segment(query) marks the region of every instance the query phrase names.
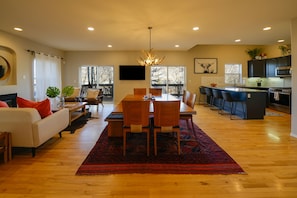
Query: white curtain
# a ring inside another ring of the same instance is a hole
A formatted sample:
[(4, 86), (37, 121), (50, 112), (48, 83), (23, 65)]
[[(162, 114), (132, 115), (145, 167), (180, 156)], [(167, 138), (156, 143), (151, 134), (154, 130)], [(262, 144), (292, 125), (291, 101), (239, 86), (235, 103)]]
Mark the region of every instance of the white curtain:
[(60, 58), (42, 54), (43, 53), (36, 53), (35, 56), (34, 72), (34, 76), (35, 80), (34, 79), (35, 85), (35, 99), (38, 101), (42, 100), (46, 98), (46, 90), (49, 86), (53, 86), (58, 87), (61, 91), (61, 60)]

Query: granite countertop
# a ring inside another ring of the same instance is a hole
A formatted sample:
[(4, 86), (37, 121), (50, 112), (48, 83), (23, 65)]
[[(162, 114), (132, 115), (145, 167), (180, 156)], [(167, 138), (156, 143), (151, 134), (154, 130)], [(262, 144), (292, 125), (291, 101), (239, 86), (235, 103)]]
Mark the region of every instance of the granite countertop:
[(239, 92), (267, 92), (266, 90), (254, 89), (247, 88), (237, 87), (208, 87), (210, 88), (228, 91)]

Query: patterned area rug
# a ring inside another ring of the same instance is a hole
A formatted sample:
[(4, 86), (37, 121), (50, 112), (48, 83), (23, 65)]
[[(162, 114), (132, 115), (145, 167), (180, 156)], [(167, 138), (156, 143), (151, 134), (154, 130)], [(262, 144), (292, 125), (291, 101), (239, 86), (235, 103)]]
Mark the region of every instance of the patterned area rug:
[(167, 134), (158, 135), (158, 155), (154, 157), (153, 146), (153, 137), (150, 138), (150, 156), (146, 157), (146, 138), (145, 134), (128, 134), (127, 139), (127, 152), (125, 157), (123, 156), (122, 145), (122, 138), (112, 137), (108, 137), (107, 132), (107, 128), (105, 128), (92, 150), (77, 171), (76, 175), (118, 174), (133, 173), (178, 174), (244, 174), (243, 169), (221, 148), (208, 136), (198, 127), (195, 125), (196, 140), (191, 130), (188, 130), (184, 121), (181, 121), (181, 155), (177, 155), (176, 139), (173, 135)]

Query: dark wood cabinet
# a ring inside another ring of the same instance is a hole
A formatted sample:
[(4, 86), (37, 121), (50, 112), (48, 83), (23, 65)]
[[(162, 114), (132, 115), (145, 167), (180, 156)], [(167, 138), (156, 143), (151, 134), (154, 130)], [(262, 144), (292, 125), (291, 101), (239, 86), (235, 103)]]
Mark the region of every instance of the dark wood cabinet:
[(264, 60), (249, 60), (248, 63), (248, 77), (265, 77), (266, 75), (266, 61)]
[(248, 77), (275, 77), (275, 69), (276, 67), (287, 66), (291, 66), (291, 55), (287, 56), (280, 57), (258, 60), (249, 60), (248, 63)]
[(276, 58), (270, 58), (272, 59), (267, 59), (266, 62), (266, 77), (275, 77), (275, 69), (277, 65), (278, 62)]
[(291, 66), (291, 55), (287, 56), (279, 57), (277, 59), (277, 67), (286, 66)]

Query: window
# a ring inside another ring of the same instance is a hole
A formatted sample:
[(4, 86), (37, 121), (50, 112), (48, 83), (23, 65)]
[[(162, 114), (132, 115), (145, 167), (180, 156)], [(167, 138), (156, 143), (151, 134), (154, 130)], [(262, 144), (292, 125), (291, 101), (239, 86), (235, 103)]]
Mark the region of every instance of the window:
[(228, 84), (235, 84), (237, 83), (242, 82), (242, 65), (240, 64), (225, 64), (225, 83)]
[(53, 86), (57, 87), (61, 90), (61, 58), (42, 54), (43, 53), (35, 53), (35, 55), (33, 65), (33, 82), (34, 98), (37, 102), (38, 101), (45, 99), (46, 95), (46, 91), (49, 86)]
[(152, 66), (151, 69), (151, 86), (154, 87), (161, 87), (163, 91), (163, 93), (170, 93), (170, 94), (178, 96), (178, 97), (182, 95), (182, 90), (184, 89), (185, 83), (185, 67), (181, 66)]
[(96, 88), (102, 88), (105, 99), (107, 99), (106, 97), (110, 97), (111, 100), (113, 97), (113, 78), (114, 70), (113, 66), (82, 66), (80, 69), (80, 84), (83, 85), (89, 85), (89, 87)]

